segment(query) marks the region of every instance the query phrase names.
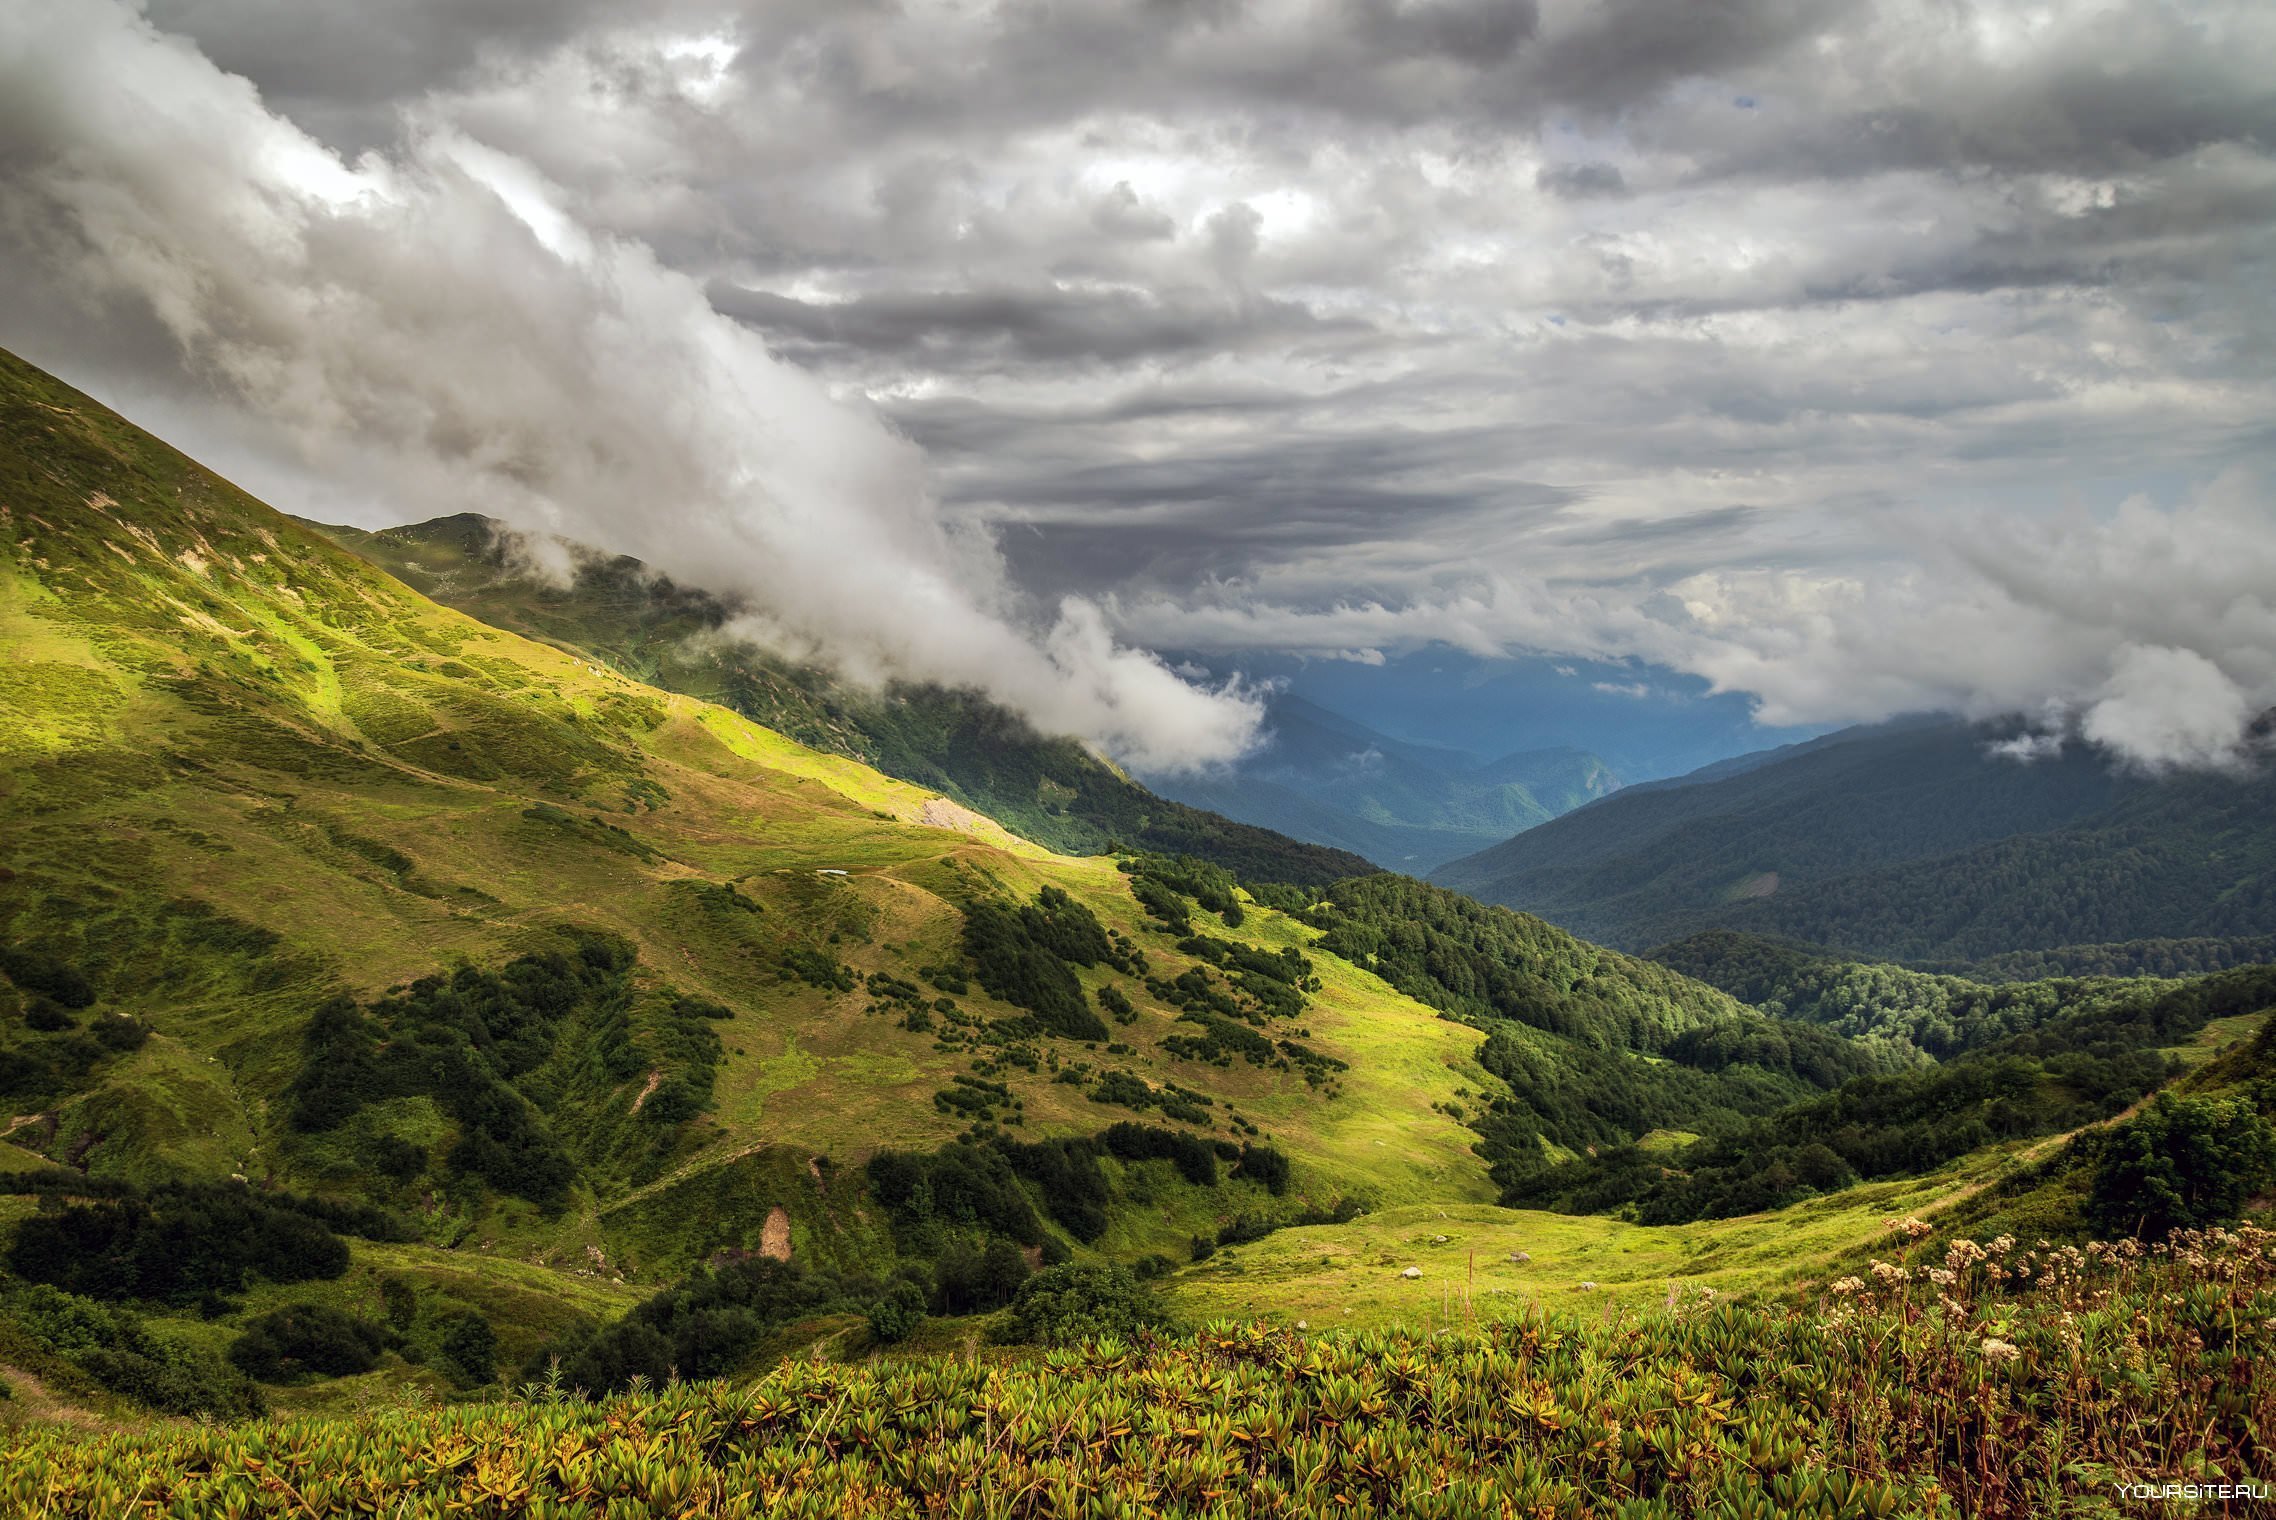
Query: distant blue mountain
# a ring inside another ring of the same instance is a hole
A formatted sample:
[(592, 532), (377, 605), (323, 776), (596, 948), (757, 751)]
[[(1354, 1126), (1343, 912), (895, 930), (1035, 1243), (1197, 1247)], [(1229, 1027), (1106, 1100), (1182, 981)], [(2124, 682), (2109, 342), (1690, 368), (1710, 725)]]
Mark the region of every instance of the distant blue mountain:
[(1173, 661), (1268, 683), (1377, 734), (1421, 748), (1484, 757), (1563, 747), (1598, 757), (1627, 783), (1682, 775), (1715, 762), (1814, 737), (1823, 727), (1769, 727), (1754, 722), (1751, 699), (1737, 693), (1710, 695), (1704, 681), (1659, 667), (1534, 656), (1487, 660), (1441, 645), (1374, 664), (1273, 655), (1172, 656)]
[(1401, 741), (1300, 697), (1282, 693), (1269, 703), (1262, 747), (1236, 767), (1198, 777), (1149, 777), (1148, 784), (1167, 797), (1301, 839), (1359, 853), (1389, 868), (1419, 874), (1610, 793), (1621, 784), (1610, 767), (1595, 756), (1567, 747), (1532, 748), (1488, 761), (1462, 750)]

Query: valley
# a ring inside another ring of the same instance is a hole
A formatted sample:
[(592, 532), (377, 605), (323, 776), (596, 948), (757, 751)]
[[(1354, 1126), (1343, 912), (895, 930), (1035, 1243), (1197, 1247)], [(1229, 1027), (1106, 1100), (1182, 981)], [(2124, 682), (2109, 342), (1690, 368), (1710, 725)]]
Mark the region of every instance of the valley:
[[(10, 1119), (0, 1140), (0, 1425), (44, 1475), (33, 1513), (96, 1513), (109, 1492), (53, 1432), (107, 1419), (171, 1440), (182, 1419), (350, 1418), (384, 1400), (556, 1422), (603, 1394), (631, 1421), (685, 1407), (686, 1384), (799, 1376), (924, 1377), (975, 1358), (1015, 1379), (1033, 1356), (1191, 1358), (1306, 1334), (1389, 1358), (1465, 1354), (1466, 1337), (1671, 1334), (1726, 1305), (1767, 1348), (1883, 1255), (1923, 1262), (1984, 1237), (2081, 1241), (2150, 1206), (2175, 1230), (2229, 1224), (2276, 1179), (2267, 1016), (2276, 982), (2233, 937), (2216, 965), (2095, 967), (2032, 978), (1916, 971), (1713, 926), (1643, 957), (1336, 852), (1160, 800), (1107, 764), (937, 687), (865, 694), (716, 635), (729, 610), (599, 556), (563, 585), (520, 576), (486, 523), (457, 518), (366, 537), (287, 518), (21, 360), (0, 356), (0, 641), (0, 1087)], [(1614, 793), (1517, 839), (1686, 808), (1725, 781)], [(1929, 1469), (1898, 1453), (1871, 1480), (1919, 1499)], [(2196, 1154), (2226, 1188), (2171, 1187), (2171, 1156)], [(1607, 937), (1631, 947), (1693, 919), (1674, 908)], [(2247, 928), (2235, 915), (2170, 920), (2174, 930)], [(1763, 1481), (1785, 1466), (1725, 1453)]]

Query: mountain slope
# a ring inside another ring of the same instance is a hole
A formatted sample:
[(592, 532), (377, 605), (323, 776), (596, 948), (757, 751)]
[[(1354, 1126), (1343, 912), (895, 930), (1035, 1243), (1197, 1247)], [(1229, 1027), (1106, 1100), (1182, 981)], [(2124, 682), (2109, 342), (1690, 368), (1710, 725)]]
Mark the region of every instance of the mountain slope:
[[(1661, 1071), (1736, 1113), (1784, 1102), (1809, 1085), (1788, 1071), (1689, 1068), (1657, 1051), (1691, 1031), (1762, 1041), (1777, 1031), (1721, 994), (1489, 909), (1458, 930), (1402, 925), (1402, 888), (1339, 885), (1333, 911), (1289, 887), (1247, 901), (1207, 865), (1058, 856), (924, 789), (437, 605), (16, 360), (0, 358), (0, 635), (12, 658), (0, 671), (0, 1065), (13, 1114), (0, 1172), (64, 1165), (112, 1187), (229, 1177), (400, 1214), (413, 1233), (388, 1270), (441, 1271), (422, 1249), (654, 1280), (724, 1249), (877, 1265), (938, 1236), (893, 1237), (853, 1165), (887, 1147), (920, 1154), (974, 1129), (1026, 1165), (1047, 1160), (1012, 1143), (1096, 1136), (1118, 1121), (1173, 1127), (1188, 1160), (1270, 1146), (1287, 1162), (1286, 1191), (1212, 1162), (1182, 1180), (1142, 1147), (1097, 1175), (1100, 1235), (1049, 1233), (1056, 1246), (1135, 1256), (1176, 1248), (1230, 1220), (1373, 1199), (1481, 1200), (1492, 1192), (1465, 1093), (1529, 1104), (1543, 1145), (1636, 1127), (1559, 1101)], [(1513, 1054), (1500, 1077), (1478, 1062), (1490, 1032)], [(1402, 971), (1399, 946), (1446, 943)], [(1038, 1209), (1067, 1203), (1029, 1178)]]
[(987, 814), (1028, 839), (1071, 853), (1096, 853), (1114, 842), (1144, 850), (1200, 856), (1254, 880), (1317, 884), (1371, 868), (1362, 856), (1206, 813), (1151, 793), (1070, 739), (1047, 737), (978, 693), (897, 682), (882, 692), (857, 688), (820, 670), (787, 661), (734, 634), (735, 604), (651, 572), (636, 559), (568, 545), (568, 575), (542, 573), (513, 551), (518, 541), (489, 518), (461, 514), (375, 532), (312, 523), (308, 525), (441, 603), (495, 626), (586, 654), (638, 680), (725, 706), (813, 748), (853, 758)]
[[(1477, 1197), (1486, 1187), (1466, 1130), (1428, 1107), (1462, 1082), (1476, 1038), (1343, 967), (1324, 967), (1301, 1026), (1349, 1067), (1330, 1101), (1299, 1071), (1171, 1054), (1180, 1013), (1135, 982), (1085, 970), (1086, 986), (1125, 985), (1136, 1015), (1110, 1052), (1047, 1039), (984, 1043), (1022, 1011), (978, 989), (939, 997), (976, 1022), (971, 1041), (882, 1013), (931, 966), (958, 964), (965, 906), (1062, 887), (1119, 934), (1148, 939), (1152, 974), (1172, 978), (1197, 964), (1149, 930), (1113, 860), (1057, 857), (935, 794), (442, 608), (250, 499), (78, 395), (13, 360), (0, 361), (0, 502), (10, 551), (0, 578), (0, 864), (0, 938), (90, 983), (94, 1007), (55, 1013), (31, 986), (0, 988), (1, 1068), (43, 1073), (8, 1111), (33, 1114), (1, 1148), (132, 1180), (243, 1175), (297, 1188), (361, 1193), (413, 1212), (436, 1239), (474, 1232), (524, 1256), (665, 1268), (723, 1244), (755, 1248), (770, 1204), (823, 1232), (827, 1197), (804, 1159), (944, 1142), (971, 1119), (934, 1101), (979, 1066), (1026, 1059), (984, 1077), (1018, 1100), (1027, 1132), (1091, 1133), (1134, 1113), (1090, 1100), (1108, 1068), (1211, 1096), (1204, 1132), (1271, 1135), (1322, 1195), (1395, 1188)], [(425, 975), (499, 975), (518, 957), (579, 950), (561, 928), (621, 941), (637, 959), (561, 1016), (560, 1039), (627, 1040), (637, 1060), (622, 1076), (543, 1063), (512, 1084), (579, 1167), (559, 1212), (458, 1182), (445, 1156), (465, 1123), (413, 1093), (359, 1113), (348, 1131), (301, 1134), (284, 1121), (319, 1006), (344, 993), (390, 1030), (416, 1027), (377, 1000)], [(618, 1135), (650, 1086), (687, 1076), (696, 1114)], [(386, 1181), (361, 1151), (389, 1138), (422, 1148), (425, 1181)], [(1310, 936), (1260, 910), (1239, 937), (1277, 947)], [(695, 1027), (673, 1010), (689, 999), (730, 1014)], [(718, 1192), (733, 1209), (690, 1207)]]
[(1833, 947), (1857, 958), (1955, 963), (2021, 952), (2149, 940), (2264, 935), (2276, 917), (2276, 778), (2191, 775), (2155, 779), (2115, 773), (2099, 756), (2077, 749), (2025, 766), (1987, 753), (1996, 733), (1953, 722), (1911, 722), (1816, 740), (1752, 768), (1679, 785), (1631, 789), (1438, 870), (1433, 879), (1492, 901), (1535, 911), (1589, 938), (1637, 949), (1717, 926)]
[(1396, 869), (1419, 873), (1616, 790), (1620, 784), (1603, 762), (1577, 750), (1556, 748), (1518, 752), (1487, 764), (1461, 752), (1402, 743), (1298, 697), (1280, 694), (1269, 700), (1260, 749), (1221, 773), (1156, 779), (1154, 786), (1171, 797), (1286, 833), (1355, 851)]

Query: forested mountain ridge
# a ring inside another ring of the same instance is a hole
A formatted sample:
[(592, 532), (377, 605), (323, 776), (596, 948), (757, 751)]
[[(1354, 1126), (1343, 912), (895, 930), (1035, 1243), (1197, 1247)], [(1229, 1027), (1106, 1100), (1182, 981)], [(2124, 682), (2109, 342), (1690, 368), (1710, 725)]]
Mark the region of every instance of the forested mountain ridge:
[(567, 563), (567, 575), (537, 568), (511, 530), (489, 518), (468, 513), (373, 532), (314, 523), (309, 525), (440, 603), (497, 627), (585, 653), (636, 680), (717, 703), (815, 749), (846, 756), (953, 799), (1054, 850), (1095, 854), (1113, 843), (1169, 854), (1194, 853), (1252, 879), (1320, 883), (1372, 868), (1365, 858), (1193, 808), (1149, 791), (1071, 739), (1047, 736), (977, 692), (898, 682), (881, 691), (858, 688), (818, 668), (789, 661), (736, 634), (737, 605), (701, 588), (679, 585), (630, 557), (579, 544), (549, 544)]
[(2276, 919), (2276, 780), (2265, 766), (2251, 775), (2131, 775), (2080, 745), (2027, 765), (1990, 753), (1999, 731), (1957, 722), (1914, 722), (1815, 740), (1756, 767), (1688, 784), (1633, 788), (1440, 869), (1432, 878), (1485, 899), (1528, 909), (1594, 940), (1638, 950), (1716, 926), (1827, 947), (1849, 958), (1956, 964), (2021, 953), (2141, 941), (2264, 937)]

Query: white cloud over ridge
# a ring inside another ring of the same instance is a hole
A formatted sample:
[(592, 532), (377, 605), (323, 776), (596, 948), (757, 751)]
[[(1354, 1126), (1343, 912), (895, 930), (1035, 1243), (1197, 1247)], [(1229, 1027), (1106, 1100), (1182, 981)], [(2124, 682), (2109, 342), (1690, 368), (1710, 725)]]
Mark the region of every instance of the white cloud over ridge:
[(1076, 734), (1135, 764), (1159, 768), (1231, 758), (1252, 740), (1256, 706), (1237, 691), (1201, 691), (1111, 635), (1096, 605), (1068, 596), (1048, 624), (1031, 630), (989, 538), (937, 510), (918, 450), (869, 411), (772, 356), (758, 335), (713, 311), (698, 281), (665, 266), (641, 240), (585, 228), (541, 172), (438, 121), (414, 122), (395, 149), (346, 161), (264, 106), (253, 87), (110, 0), (63, 6), (0, 2), (0, 208), (13, 269), (80, 319), (140, 308), (152, 315), (177, 352), (162, 357), (246, 410), (270, 447), (314, 473), (361, 474), (372, 497), (406, 519), (468, 509), (635, 555), (680, 579), (751, 600), (766, 616), (750, 629), (864, 679), (902, 676), (982, 689), (1054, 732)]
[[(2249, 724), (2271, 705), (2276, 383), (2276, 10), (2254, 0), (1734, 0), (1703, 7), (1634, 0), (1091, 0), (938, 6), (847, 0), (295, 0), (144, 0), (180, 66), (171, 119), (70, 57), (0, 95), (0, 256), (35, 274), (0, 292), (0, 337), (119, 390), (172, 364), (184, 331), (205, 376), (285, 419), (152, 379), (134, 410), (257, 483), (370, 481), (354, 511), (407, 518), (465, 503), (586, 537), (765, 603), (772, 636), (847, 666), (977, 680), (1046, 726), (1089, 735), (1142, 764), (1222, 753), (1248, 730), (1241, 701), (1194, 694), (1127, 646), (1370, 659), (1438, 639), (1481, 656), (1535, 650), (1648, 661), (1754, 697), (1768, 722), (1841, 722), (1928, 708), (2025, 719), (2148, 770), (2240, 766)], [(145, 338), (82, 319), (89, 288), (156, 304), (168, 321)], [(0, 0), (0, 38), (91, 21), (116, 9)], [(204, 64), (257, 80), (268, 111)], [(407, 381), (436, 352), (452, 375)]]

